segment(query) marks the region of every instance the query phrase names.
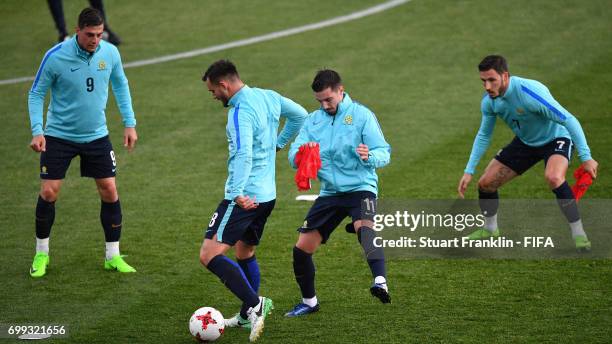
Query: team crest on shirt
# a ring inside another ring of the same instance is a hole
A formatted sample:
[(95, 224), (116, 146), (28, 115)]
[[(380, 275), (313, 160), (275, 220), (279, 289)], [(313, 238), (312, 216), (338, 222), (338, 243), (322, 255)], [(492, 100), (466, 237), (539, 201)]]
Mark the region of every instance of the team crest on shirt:
[(516, 109), (517, 114), (520, 115), (524, 114), (525, 112), (525, 110), (524, 109), (519, 107), (519, 108)]
[(346, 115), (344, 119), (344, 123), (347, 125), (352, 125), (353, 121), (353, 119), (352, 115), (348, 114), (349, 115)]
[(98, 63), (98, 71), (101, 71), (106, 69), (106, 62), (104, 60), (100, 60)]

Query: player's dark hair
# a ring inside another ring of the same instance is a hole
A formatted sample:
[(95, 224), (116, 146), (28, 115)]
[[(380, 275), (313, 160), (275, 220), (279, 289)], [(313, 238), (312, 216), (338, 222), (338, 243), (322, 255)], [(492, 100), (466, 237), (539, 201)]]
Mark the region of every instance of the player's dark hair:
[(505, 72), (508, 72), (508, 67), (506, 59), (500, 55), (489, 55), (482, 60), (478, 66), (479, 71), (483, 72), (488, 70), (493, 69), (500, 75)]
[(239, 75), (235, 65), (230, 61), (226, 59), (222, 59), (217, 61), (210, 65), (202, 77), (202, 81), (206, 82), (207, 78), (212, 84), (217, 84), (221, 79), (230, 78), (239, 78)]
[(341, 84), (342, 86), (342, 81), (340, 75), (336, 71), (328, 69), (324, 69), (318, 71), (311, 85), (312, 90), (315, 92), (320, 92), (324, 90), (328, 87), (335, 91)]
[(104, 19), (101, 12), (99, 10), (89, 7), (84, 9), (83, 9), (79, 15), (78, 20), (78, 28), (82, 29), (88, 26), (98, 26), (104, 24)]

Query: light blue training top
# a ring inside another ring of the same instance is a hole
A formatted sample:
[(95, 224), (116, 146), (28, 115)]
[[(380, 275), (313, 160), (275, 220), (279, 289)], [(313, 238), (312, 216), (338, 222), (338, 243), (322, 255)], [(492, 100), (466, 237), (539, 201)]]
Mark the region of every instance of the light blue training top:
[[(105, 41), (101, 41), (96, 50), (90, 53), (78, 46), (76, 34), (73, 38), (56, 45), (46, 53), (41, 63), (29, 93), (28, 102), (32, 136), (44, 134), (80, 143), (89, 142), (108, 135), (105, 112), (108, 96), (109, 80), (125, 127), (136, 127), (136, 122), (132, 106), (128, 82), (123, 69), (120, 54), (115, 46)], [(43, 131), (43, 107), (46, 93), (51, 88), (51, 99), (48, 107), (46, 124)]]
[[(228, 175), (225, 186), (225, 199), (233, 201), (237, 196), (247, 196), (255, 198), (257, 202), (267, 202), (276, 199), (275, 174), (275, 167), (276, 149), (284, 147), (299, 131), (307, 115), (307, 111), (302, 106), (272, 90), (253, 88), (245, 85), (230, 98), (226, 131), (229, 144)], [(287, 118), (283, 130), (278, 134), (280, 117)]]
[[(321, 183), (320, 196), (330, 196), (348, 192), (369, 191), (378, 195), (378, 177), (375, 170), (390, 163), (391, 146), (387, 143), (374, 113), (365, 106), (352, 100), (348, 94), (344, 93), (343, 100), (339, 103), (336, 115), (330, 115), (322, 107), (310, 114), (296, 139), (292, 144), (288, 156), (290, 164), (296, 169), (295, 158), (300, 146), (308, 142), (319, 142), (322, 167), (317, 176)], [(369, 152), (367, 161), (362, 160), (356, 150), (361, 143), (368, 146)]]
[(492, 133), (498, 116), (504, 121), (521, 141), (527, 145), (535, 147), (542, 146), (559, 137), (570, 138), (576, 146), (579, 157), (583, 162), (592, 159), (590, 151), (582, 128), (578, 120), (555, 100), (546, 86), (535, 80), (526, 79), (515, 76), (510, 76), (509, 85), (505, 93), (501, 96), (492, 99), (486, 92), (481, 102), (482, 121), (478, 132), (475, 138), (469, 160), (464, 173), (473, 174), (478, 163), (490, 144)]

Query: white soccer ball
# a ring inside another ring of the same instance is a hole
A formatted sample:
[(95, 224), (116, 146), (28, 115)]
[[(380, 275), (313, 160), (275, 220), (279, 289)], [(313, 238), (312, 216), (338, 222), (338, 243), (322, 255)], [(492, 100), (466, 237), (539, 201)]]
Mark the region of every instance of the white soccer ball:
[(189, 326), (191, 334), (200, 342), (204, 342), (213, 341), (219, 338), (224, 331), (224, 317), (219, 311), (211, 307), (203, 307), (196, 310), (190, 318)]

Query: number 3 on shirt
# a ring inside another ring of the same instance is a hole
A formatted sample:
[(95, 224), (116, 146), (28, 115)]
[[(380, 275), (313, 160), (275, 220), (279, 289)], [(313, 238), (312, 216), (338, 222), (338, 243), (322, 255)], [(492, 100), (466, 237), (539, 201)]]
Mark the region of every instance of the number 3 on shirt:
[(92, 92), (94, 89), (94, 79), (92, 77), (88, 77), (86, 80), (86, 89), (88, 92)]

